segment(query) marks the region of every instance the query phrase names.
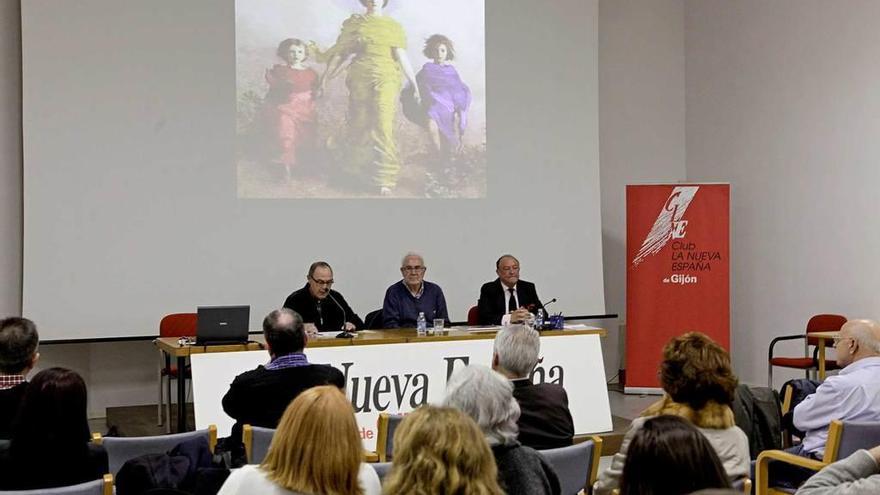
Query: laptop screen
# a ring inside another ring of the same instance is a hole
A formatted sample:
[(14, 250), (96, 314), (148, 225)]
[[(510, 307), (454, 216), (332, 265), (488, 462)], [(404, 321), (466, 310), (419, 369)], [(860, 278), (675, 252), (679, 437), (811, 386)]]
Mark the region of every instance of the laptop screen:
[(248, 342), (248, 334), (250, 306), (212, 306), (208, 307), (197, 307), (198, 320), (196, 340), (198, 345), (244, 343)]

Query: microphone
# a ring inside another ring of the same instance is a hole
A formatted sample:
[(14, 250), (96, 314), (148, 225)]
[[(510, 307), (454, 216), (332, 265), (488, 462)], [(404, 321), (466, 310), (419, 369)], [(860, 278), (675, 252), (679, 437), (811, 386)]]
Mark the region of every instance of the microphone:
[(322, 302), (319, 298), (316, 302), (316, 310), (318, 317), (320, 326), (323, 327), (322, 303)]
[(543, 304), (544, 308), (546, 309), (547, 306), (553, 303), (557, 302), (557, 298), (554, 298)]
[(345, 327), (346, 319), (346, 313), (344, 308), (333, 296), (331, 292), (328, 292), (328, 296), (341, 310), (343, 315), (341, 329), (342, 331), (336, 335), (336, 338), (353, 338), (354, 334), (346, 330), (346, 325)]

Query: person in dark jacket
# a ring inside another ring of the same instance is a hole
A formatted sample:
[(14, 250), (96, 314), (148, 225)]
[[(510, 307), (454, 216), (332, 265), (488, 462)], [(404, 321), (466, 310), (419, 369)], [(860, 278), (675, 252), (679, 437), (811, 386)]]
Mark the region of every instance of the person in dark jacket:
[(288, 296), (283, 305), (284, 308), (288, 308), (296, 312), (301, 316), (304, 323), (314, 325), (317, 331), (355, 331), (364, 328), (364, 323), (340, 293), (331, 289), (334, 282), (333, 270), (327, 262), (321, 261), (315, 261), (309, 268), (306, 285)]
[(98, 479), (109, 472), (107, 453), (103, 448), (90, 442), (90, 433), (87, 418), (87, 393), (84, 381), (76, 372), (61, 368), (50, 368), (37, 374), (27, 386), (14, 426), (14, 433), (7, 450), (0, 454), (0, 490), (33, 490), (72, 485)]
[(496, 262), (496, 273), (498, 277), (493, 281), (485, 283), (481, 288), (478, 303), (479, 325), (505, 325), (509, 323), (521, 323), (539, 310), (545, 309), (539, 298), (534, 284), (520, 279), (520, 267), (519, 262), (512, 254), (504, 254)]
[(222, 401), (223, 410), (236, 421), (231, 434), (233, 442), (241, 439), (241, 427), (246, 424), (274, 429), (290, 402), (305, 390), (318, 385), (334, 385), (341, 389), (345, 387), (343, 374), (337, 369), (328, 365), (309, 363), (303, 351), (307, 343), (307, 337), (302, 319), (298, 313), (286, 308), (271, 311), (263, 321), (263, 331), (268, 351), (271, 358), (269, 363), (238, 375), (233, 381)]
[(12, 424), (27, 387), (26, 377), (35, 365), (39, 358), (38, 347), (39, 337), (36, 327), (33, 322), (25, 318), (17, 317), (11, 317), (0, 320), (0, 439), (10, 439), (12, 432)]
[(531, 378), (531, 374), (538, 362), (540, 350), (540, 337), (538, 332), (523, 325), (511, 325), (499, 331), (496, 335), (492, 360), (492, 369), (507, 377), (514, 386), (513, 395), (520, 407), (521, 413), (518, 420), (519, 434), (518, 439), (521, 444), (540, 450), (563, 447), (572, 445), (574, 430), (573, 420), (568, 405), (567, 393), (561, 385), (549, 383), (533, 384)]

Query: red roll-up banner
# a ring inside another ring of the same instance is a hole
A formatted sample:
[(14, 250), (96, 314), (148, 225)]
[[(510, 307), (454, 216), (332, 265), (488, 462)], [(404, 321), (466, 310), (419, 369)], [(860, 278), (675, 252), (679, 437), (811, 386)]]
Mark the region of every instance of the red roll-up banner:
[(672, 184), (668, 185), (627, 185), (627, 307), (625, 392), (632, 393), (657, 391), (659, 384), (657, 373), (663, 347), (671, 338), (690, 331), (702, 331), (728, 350), (730, 341), (729, 224), (729, 184)]

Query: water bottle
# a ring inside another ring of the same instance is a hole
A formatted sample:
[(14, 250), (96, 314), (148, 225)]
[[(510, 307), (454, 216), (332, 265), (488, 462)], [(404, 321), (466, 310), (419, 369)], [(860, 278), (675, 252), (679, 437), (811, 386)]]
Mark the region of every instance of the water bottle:
[(426, 320), (424, 312), (420, 312), (417, 319), (417, 336), (427, 336), (427, 329)]
[(540, 331), (543, 327), (544, 321), (544, 314), (543, 309), (539, 308), (536, 315), (535, 322), (535, 329)]

